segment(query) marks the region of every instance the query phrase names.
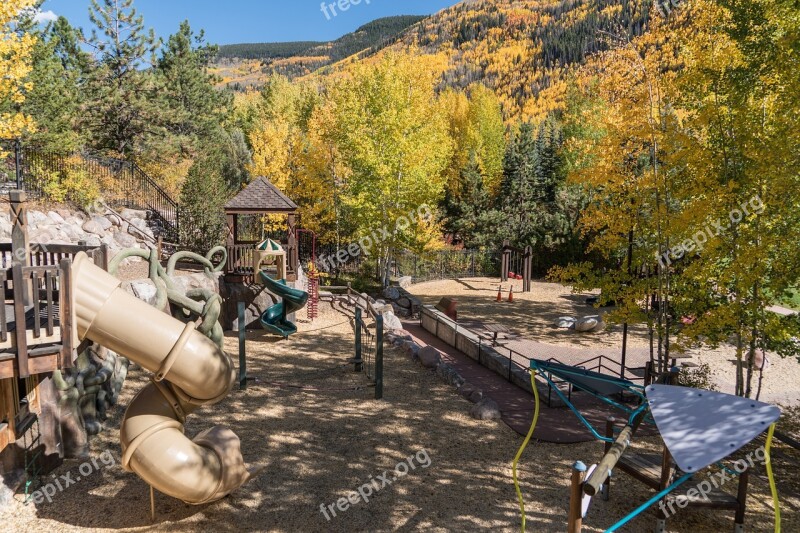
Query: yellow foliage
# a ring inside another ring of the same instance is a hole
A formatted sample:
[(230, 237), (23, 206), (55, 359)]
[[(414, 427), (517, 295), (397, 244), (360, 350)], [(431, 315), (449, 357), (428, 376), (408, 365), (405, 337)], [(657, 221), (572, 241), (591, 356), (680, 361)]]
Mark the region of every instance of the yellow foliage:
[[(0, 5), (0, 101), (5, 100), (17, 105), (22, 104), (25, 98), (24, 93), (32, 87), (24, 81), (32, 69), (31, 54), (36, 40), (34, 36), (27, 34), (20, 35), (15, 31), (14, 22), (23, 10), (33, 7), (36, 0), (4, 0)], [(0, 113), (0, 138), (18, 137), (25, 131), (33, 129), (34, 125), (32, 119), (18, 112)]]

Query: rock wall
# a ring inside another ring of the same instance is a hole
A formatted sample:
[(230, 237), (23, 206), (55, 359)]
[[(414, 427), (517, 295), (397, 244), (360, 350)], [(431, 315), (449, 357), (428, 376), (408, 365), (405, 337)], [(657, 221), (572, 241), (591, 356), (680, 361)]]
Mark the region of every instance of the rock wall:
[[(127, 209), (120, 210), (119, 215), (110, 212), (89, 214), (79, 211), (64, 209), (57, 209), (46, 212), (34, 209), (28, 209), (29, 237), (31, 243), (74, 244), (84, 241), (90, 246), (108, 245), (109, 259), (125, 248), (147, 248), (145, 242), (154, 242), (154, 235), (147, 223), (147, 212)], [(11, 242), (12, 225), (9, 213), (0, 213), (0, 242)]]

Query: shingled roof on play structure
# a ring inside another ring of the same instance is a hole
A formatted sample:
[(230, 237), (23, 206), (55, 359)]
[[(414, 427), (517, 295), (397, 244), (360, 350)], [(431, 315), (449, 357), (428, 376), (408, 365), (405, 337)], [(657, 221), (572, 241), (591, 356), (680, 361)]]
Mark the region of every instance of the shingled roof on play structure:
[(243, 190), (235, 197), (226, 204), (225, 210), (229, 212), (292, 212), (298, 209), (298, 206), (265, 177), (259, 177), (254, 180)]

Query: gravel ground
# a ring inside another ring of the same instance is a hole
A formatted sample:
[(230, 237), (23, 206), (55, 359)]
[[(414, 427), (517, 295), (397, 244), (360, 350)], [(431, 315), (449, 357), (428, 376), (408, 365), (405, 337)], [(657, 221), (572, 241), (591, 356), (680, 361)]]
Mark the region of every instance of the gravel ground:
[[(468, 279), (429, 282), (412, 286), (409, 291), (425, 303), (435, 305), (444, 295), (458, 300), (459, 318), (496, 322), (506, 325), (523, 338), (552, 345), (584, 349), (591, 353), (601, 348), (613, 348), (619, 361), (622, 343), (622, 326), (609, 326), (605, 332), (583, 334), (553, 327), (554, 322), (561, 316), (583, 317), (604, 312), (585, 304), (585, 299), (593, 293), (575, 294), (567, 287), (555, 283), (533, 282), (531, 293), (522, 293), (522, 281), (514, 281), (514, 303), (508, 303), (504, 292), (504, 302), (495, 302), (499, 284), (497, 279), (474, 278)], [(764, 372), (761, 400), (786, 405), (800, 405), (800, 360), (770, 354), (771, 368)], [(720, 391), (731, 393), (735, 392), (735, 347), (722, 346), (716, 349), (692, 349), (687, 352), (697, 364), (707, 363), (711, 367), (713, 379)], [(646, 326), (636, 325), (629, 328), (629, 347), (650, 349)], [(555, 348), (547, 357), (557, 357), (559, 352)], [(509, 282), (505, 282), (502, 289), (508, 292)]]
[[(42, 504), (16, 504), (0, 518), (6, 530), (30, 532), (101, 531), (305, 531), (519, 531), (518, 510), (511, 475), (511, 460), (523, 439), (499, 421), (475, 421), (467, 415), (470, 404), (395, 348), (386, 348), (385, 400), (376, 402), (364, 376), (353, 374), (347, 361), (352, 355), (352, 330), (346, 318), (326, 304), (321, 307), (321, 317), (312, 323), (299, 320), (300, 333), (285, 342), (255, 331), (248, 334), (248, 370), (257, 380), (245, 391), (235, 390), (223, 403), (203, 409), (191, 417), (186, 430), (190, 436), (214, 424), (229, 426), (242, 438), (246, 460), (266, 468), (259, 477), (218, 503), (197, 507), (157, 494), (155, 524), (149, 521), (148, 486), (134, 474), (123, 472), (119, 464), (118, 428), (123, 409), (149, 377), (138, 367), (132, 370), (118, 407), (106, 423), (107, 430), (91, 442), (94, 458), (109, 450), (117, 464), (102, 466)], [(566, 445), (532, 443), (523, 457), (519, 473), (527, 507), (529, 531), (561, 531), (565, 530), (570, 466), (576, 459), (595, 463), (602, 455), (601, 443)], [(611, 502), (595, 501), (584, 530), (601, 532), (651, 493), (622, 474), (612, 487)], [(330, 505), (380, 476), (413, 456), (415, 468), (374, 493), (368, 503), (361, 501), (327, 521), (320, 510), (321, 503)], [(683, 510), (669, 522), (670, 532), (718, 532), (732, 529), (732, 513)], [(766, 484), (757, 479), (752, 482), (747, 520), (748, 531), (771, 531), (772, 512)], [(783, 495), (784, 531), (798, 531), (798, 497)], [(627, 531), (649, 531), (654, 524), (652, 512), (631, 524)], [(68, 461), (54, 474), (80, 473), (81, 461)], [(236, 353), (237, 341), (232, 335), (225, 343), (229, 353)], [(654, 448), (655, 441), (637, 440), (636, 447)]]

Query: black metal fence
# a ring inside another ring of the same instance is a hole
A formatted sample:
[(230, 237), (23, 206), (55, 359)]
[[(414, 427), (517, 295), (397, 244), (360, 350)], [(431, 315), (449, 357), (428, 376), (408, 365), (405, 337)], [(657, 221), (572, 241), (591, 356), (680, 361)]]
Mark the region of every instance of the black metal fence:
[(398, 277), (410, 276), (416, 282), (473, 277), (496, 277), (500, 275), (501, 255), (500, 251), (478, 250), (446, 250), (427, 254), (419, 255), (407, 252), (396, 255), (392, 265), (392, 275)]
[[(103, 194), (103, 198), (109, 205), (147, 211), (150, 224), (157, 236), (161, 236), (167, 242), (179, 244), (180, 232), (180, 205), (135, 163), (84, 152), (76, 153), (60, 153), (46, 150), (14, 140), (0, 140), (0, 189), (20, 188), (33, 197), (39, 197), (69, 183), (79, 177), (83, 178), (88, 186), (99, 187)], [(79, 201), (79, 198), (67, 196), (63, 199)]]

